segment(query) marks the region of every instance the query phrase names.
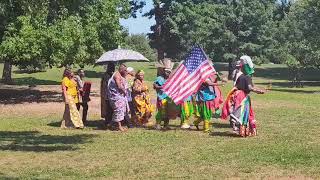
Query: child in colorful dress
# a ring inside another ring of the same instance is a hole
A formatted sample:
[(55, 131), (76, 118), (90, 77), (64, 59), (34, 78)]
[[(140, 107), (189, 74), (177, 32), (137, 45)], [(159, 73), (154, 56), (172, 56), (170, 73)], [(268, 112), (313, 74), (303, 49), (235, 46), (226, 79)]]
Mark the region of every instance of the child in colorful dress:
[(252, 91), (258, 94), (264, 94), (266, 91), (259, 89), (255, 87), (252, 81), (252, 77), (251, 77), (254, 72), (254, 66), (252, 61), (249, 56), (242, 56), (240, 59), (242, 63), (241, 68), (243, 74), (240, 75), (237, 80), (235, 86), (229, 93), (225, 102), (222, 113), (222, 119), (226, 119), (229, 115), (235, 123), (239, 126), (237, 134), (243, 137), (249, 136), (253, 136), (257, 135), (255, 115), (252, 107), (251, 100), (249, 93)]
[(194, 124), (199, 131), (199, 125), (201, 121), (204, 121), (204, 126), (203, 131), (206, 132), (210, 132), (210, 122), (213, 117), (213, 114), (217, 113), (219, 114), (220, 105), (223, 103), (221, 91), (219, 87), (217, 86), (221, 85), (218, 83), (219, 77), (218, 73), (213, 73), (202, 85), (200, 89), (196, 95), (196, 105), (195, 103), (196, 111), (196, 115), (198, 119), (194, 122)]
[(157, 93), (157, 106), (158, 112), (156, 115), (156, 122), (155, 129), (161, 130), (161, 121), (164, 121), (164, 127), (162, 127), (166, 130), (170, 129), (169, 126), (169, 121), (170, 117), (172, 117), (175, 115), (171, 115), (176, 111), (176, 109), (171, 107), (175, 107), (175, 106), (172, 100), (162, 91), (162, 87), (165, 83), (169, 77), (172, 71), (174, 63), (169, 59), (165, 58), (167, 59), (162, 60), (158, 65), (157, 63), (157, 67), (161, 69), (161, 71), (158, 76), (154, 83), (154, 89), (156, 89)]

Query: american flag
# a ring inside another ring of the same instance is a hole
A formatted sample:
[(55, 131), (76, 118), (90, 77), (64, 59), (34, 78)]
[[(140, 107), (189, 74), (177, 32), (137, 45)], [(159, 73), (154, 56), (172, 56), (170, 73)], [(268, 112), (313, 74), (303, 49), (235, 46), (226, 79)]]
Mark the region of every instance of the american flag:
[(197, 92), (201, 85), (208, 77), (212, 75), (215, 71), (214, 67), (210, 64), (209, 60), (203, 50), (198, 46), (194, 46), (183, 63), (179, 65), (179, 66), (174, 73), (166, 82), (163, 86), (163, 90), (176, 104), (180, 104), (184, 102), (184, 100), (196, 92)]

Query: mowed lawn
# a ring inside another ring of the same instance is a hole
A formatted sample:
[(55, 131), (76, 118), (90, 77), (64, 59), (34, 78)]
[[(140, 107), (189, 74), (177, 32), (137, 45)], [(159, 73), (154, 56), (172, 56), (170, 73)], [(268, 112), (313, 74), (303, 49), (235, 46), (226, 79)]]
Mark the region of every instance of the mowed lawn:
[[(280, 178), (289, 179), (320, 179), (320, 115), (318, 105), (320, 101), (319, 71), (308, 71), (305, 77), (309, 82), (305, 84), (305, 88), (290, 88), (287, 80), (288, 72), (284, 65), (265, 65), (257, 67), (254, 79), (256, 85), (264, 88), (272, 84), (272, 90), (264, 95), (252, 95), (253, 104), (256, 112), (256, 118), (258, 122), (258, 136), (251, 138), (240, 138), (232, 135), (227, 121), (215, 119), (213, 125), (213, 134), (207, 134), (193, 130), (185, 131), (179, 129), (179, 119), (171, 122), (173, 130), (163, 132), (150, 129), (130, 129), (126, 134), (102, 129), (99, 113), (99, 78), (104, 70), (100, 67), (94, 67), (86, 68), (88, 77), (94, 83), (94, 87), (89, 117), (91, 126), (83, 130), (63, 130), (59, 128), (64, 106), (61, 98), (59, 85), (62, 74), (62, 69), (52, 69), (45, 72), (27, 74), (14, 71), (15, 86), (0, 86), (0, 179), (171, 179), (222, 179), (226, 178), (235, 179), (276, 179)], [(129, 65), (137, 69), (143, 68), (146, 72), (146, 78), (151, 86), (156, 74), (153, 63), (133, 63)], [(225, 96), (232, 86), (230, 81), (227, 86), (222, 88)], [(223, 65), (218, 65), (217, 70), (226, 72)], [(28, 98), (28, 92), (37, 94)], [(38, 85), (30, 89), (29, 85)], [(0, 63), (0, 73), (3, 67)], [(151, 95), (155, 97), (154, 90)]]

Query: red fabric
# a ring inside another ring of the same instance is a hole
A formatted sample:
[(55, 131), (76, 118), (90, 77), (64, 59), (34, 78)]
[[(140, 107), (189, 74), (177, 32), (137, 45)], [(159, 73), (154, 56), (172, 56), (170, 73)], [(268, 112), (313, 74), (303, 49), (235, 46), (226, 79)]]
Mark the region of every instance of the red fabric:
[(83, 91), (81, 95), (84, 102), (85, 101), (90, 101), (91, 84), (91, 82), (84, 82)]
[[(222, 109), (222, 111), (221, 118), (225, 120), (227, 119), (227, 118), (230, 114), (231, 109), (232, 105), (235, 105), (235, 109), (241, 106), (242, 101), (247, 97), (247, 95), (244, 91), (240, 90), (235, 89), (237, 88), (233, 88), (228, 94), (227, 98)], [(251, 107), (249, 108), (251, 109)], [(249, 111), (251, 112), (251, 110)]]
[(233, 88), (228, 94), (225, 102), (222, 109), (221, 118), (225, 120), (227, 119), (230, 114), (230, 110), (232, 103), (231, 101), (232, 99), (233, 94), (236, 90), (236, 88)]
[(235, 109), (236, 109), (240, 106), (241, 106), (242, 101), (247, 97), (247, 95), (244, 91), (240, 90), (238, 90), (234, 92), (233, 100), (235, 105)]
[(214, 107), (215, 109), (219, 109), (221, 104), (223, 104), (223, 98), (220, 88), (218, 86), (214, 86), (215, 94), (216, 94), (216, 98), (214, 100)]
[(249, 123), (252, 129), (256, 128), (256, 125), (255, 114), (253, 110), (252, 106), (250, 106), (249, 121)]

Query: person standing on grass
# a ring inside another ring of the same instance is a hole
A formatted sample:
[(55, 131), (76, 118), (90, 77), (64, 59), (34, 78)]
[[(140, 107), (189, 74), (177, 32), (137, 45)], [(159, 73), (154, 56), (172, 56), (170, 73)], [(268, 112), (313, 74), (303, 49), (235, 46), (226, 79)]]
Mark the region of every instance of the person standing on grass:
[(128, 75), (127, 73), (126, 79), (128, 84), (127, 93), (127, 98), (129, 106), (130, 114), (129, 114), (130, 116), (128, 120), (126, 120), (126, 125), (130, 128), (132, 128), (134, 125), (133, 119), (134, 115), (134, 108), (132, 96), (132, 91), (133, 83), (135, 75), (135, 72), (133, 68), (132, 67), (128, 67), (127, 70)]
[(63, 115), (63, 119), (61, 124), (61, 128), (70, 128), (74, 127), (78, 129), (80, 128), (84, 128), (83, 122), (81, 120), (80, 114), (78, 110), (77, 109), (76, 105), (79, 101), (79, 96), (77, 88), (77, 83), (74, 79), (74, 75), (72, 71), (69, 69), (65, 69), (64, 71), (62, 83), (62, 87), (63, 95), (65, 103), (65, 110)]
[(152, 115), (153, 110), (154, 112), (154, 107), (151, 103), (148, 86), (146, 84), (144, 80), (144, 72), (143, 70), (139, 70), (136, 75), (133, 86), (132, 90), (132, 94), (134, 105), (134, 121), (137, 126), (143, 126), (147, 124)]
[(204, 121), (203, 131), (206, 133), (210, 132), (210, 124), (212, 117), (213, 119), (213, 114), (218, 113), (219, 111), (220, 105), (223, 103), (220, 89), (219, 88), (220, 84), (218, 83), (218, 79), (219, 77), (217, 73), (218, 72), (213, 72), (211, 76), (201, 85), (200, 89), (196, 95), (195, 112), (197, 118), (198, 118), (195, 122), (194, 120), (194, 124), (196, 127), (198, 131), (200, 122)]
[(77, 82), (77, 86), (79, 93), (80, 96), (79, 101), (76, 105), (79, 112), (81, 105), (83, 108), (83, 113), (82, 120), (85, 125), (87, 121), (88, 105), (88, 103), (90, 100), (89, 96), (90, 94), (91, 83), (85, 82), (84, 81), (85, 73), (83, 69), (79, 69), (77, 72), (77, 74), (75, 77), (75, 81)]
[(118, 130), (122, 132), (127, 131), (127, 129), (126, 128), (122, 126), (122, 121), (127, 120), (129, 117), (129, 107), (127, 98), (128, 94), (127, 95), (128, 91), (127, 92), (128, 86), (127, 81), (125, 77), (127, 76), (127, 68), (125, 64), (121, 64), (119, 67), (118, 71), (116, 71), (110, 79), (108, 83), (108, 96), (110, 104), (113, 110), (112, 121), (116, 123), (117, 125)]
[(106, 125), (110, 125), (110, 123), (112, 119), (112, 113), (113, 111), (109, 101), (108, 94), (108, 82), (112, 76), (115, 71), (115, 64), (113, 63), (109, 63), (107, 66), (106, 70), (101, 81), (100, 91), (101, 99), (101, 116), (104, 120), (105, 118)]
[(257, 135), (255, 115), (253, 110), (250, 95), (249, 97), (250, 92), (254, 92), (258, 94), (264, 94), (266, 90), (262, 90), (255, 87), (252, 81), (252, 76), (254, 72), (254, 65), (251, 58), (248, 56), (243, 56), (240, 58), (241, 62), (241, 70), (243, 74), (240, 75), (237, 80), (234, 88), (229, 92), (223, 108), (221, 119), (227, 119), (228, 115), (239, 126), (236, 131), (234, 130), (236, 134), (238, 134), (243, 137), (250, 136), (255, 136)]
[(169, 77), (172, 71), (174, 64), (171, 60), (166, 58), (167, 59), (162, 60), (160, 64), (157, 64), (158, 68), (161, 68), (161, 71), (159, 71), (159, 75), (154, 83), (154, 88), (157, 92), (157, 107), (158, 111), (156, 115), (156, 122), (155, 129), (161, 130), (161, 121), (164, 121), (164, 125), (163, 129), (165, 130), (169, 130), (169, 120), (171, 116), (172, 120), (176, 115), (177, 110), (178, 112), (178, 108), (168, 96), (168, 95), (163, 92), (162, 87), (165, 83)]

